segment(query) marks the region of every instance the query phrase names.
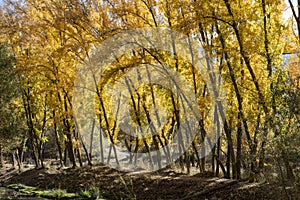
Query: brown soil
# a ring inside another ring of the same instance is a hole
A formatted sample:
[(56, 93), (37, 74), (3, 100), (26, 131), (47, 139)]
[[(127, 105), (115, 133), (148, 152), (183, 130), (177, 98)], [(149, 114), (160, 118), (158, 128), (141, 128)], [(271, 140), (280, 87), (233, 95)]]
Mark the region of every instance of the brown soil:
[(17, 170), (4, 172), (0, 173), (0, 181), (4, 184), (8, 184), (17, 183), (37, 187), (41, 189), (64, 189), (70, 192), (78, 193), (81, 191), (88, 190), (94, 187), (99, 188), (101, 196), (106, 199), (169, 199), (261, 199), (296, 199), (300, 199), (299, 188), (288, 187), (285, 192), (279, 184), (257, 183), (242, 182), (214, 177), (209, 173), (197, 174), (192, 176), (170, 170), (162, 170), (158, 172), (141, 172), (123, 173), (101, 165), (72, 169), (62, 169), (58, 170), (53, 168), (49, 169), (28, 169), (21, 173), (17, 173)]

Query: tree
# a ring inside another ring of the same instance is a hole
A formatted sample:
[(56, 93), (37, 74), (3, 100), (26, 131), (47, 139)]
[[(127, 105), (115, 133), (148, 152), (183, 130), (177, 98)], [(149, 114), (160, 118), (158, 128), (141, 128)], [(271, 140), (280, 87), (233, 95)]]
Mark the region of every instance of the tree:
[[(12, 154), (13, 158), (18, 158), (17, 161), (20, 168), (24, 149), (23, 146), (26, 140), (22, 134), (26, 134), (25, 121), (23, 120), (24, 114), (23, 110), (20, 107), (21, 99), (21, 95), (19, 85), (19, 81), (16, 75), (16, 72), (13, 67), (14, 58), (11, 54), (9, 49), (7, 43), (2, 43), (0, 46), (0, 74), (1, 78), (0, 89), (1, 96), (0, 101), (1, 108), (0, 131), (0, 159), (1, 167), (4, 167), (4, 154)], [(15, 159), (13, 164), (17, 164)], [(19, 111), (15, 113), (10, 111)]]

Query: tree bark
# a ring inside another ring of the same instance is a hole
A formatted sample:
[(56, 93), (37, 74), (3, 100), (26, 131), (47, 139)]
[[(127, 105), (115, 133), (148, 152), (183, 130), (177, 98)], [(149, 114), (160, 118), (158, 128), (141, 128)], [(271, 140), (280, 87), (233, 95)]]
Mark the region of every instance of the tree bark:
[(71, 133), (66, 133), (67, 137), (67, 147), (70, 160), (72, 164), (72, 167), (75, 168), (76, 168), (77, 164), (76, 166), (76, 162), (74, 148), (72, 138)]
[(237, 145), (236, 162), (236, 179), (238, 179), (238, 181), (241, 177), (241, 165), (242, 157), (241, 159), (242, 149), (242, 129), (241, 124), (238, 125), (237, 136)]
[[(57, 128), (57, 124), (58, 123), (54, 122), (54, 128), (56, 143), (58, 149), (59, 157), (60, 166), (62, 167), (64, 166), (63, 159), (63, 153), (60, 140), (59, 138), (59, 134)], [(55, 121), (55, 111), (53, 111), (53, 117)]]
[[(92, 129), (90, 141), (90, 151), (88, 155), (87, 156), (88, 161), (91, 161), (92, 159), (93, 144), (94, 137), (95, 125), (95, 121), (96, 123), (95, 119), (93, 120)], [(81, 136), (80, 136), (82, 143), (82, 144), (85, 148), (85, 146), (83, 142)]]
[(3, 150), (1, 143), (0, 146), (0, 168), (3, 168), (4, 167), (4, 163)]
[(94, 165), (92, 163), (91, 155), (92, 154), (88, 153), (88, 151), (85, 145), (81, 136), (82, 135), (79, 135), (81, 143), (85, 153), (88, 163), (89, 167), (90, 166)]
[(14, 149), (11, 154), (12, 156), (12, 163), (14, 170), (17, 166), (17, 163), (15, 155), (15, 151), (17, 150)]

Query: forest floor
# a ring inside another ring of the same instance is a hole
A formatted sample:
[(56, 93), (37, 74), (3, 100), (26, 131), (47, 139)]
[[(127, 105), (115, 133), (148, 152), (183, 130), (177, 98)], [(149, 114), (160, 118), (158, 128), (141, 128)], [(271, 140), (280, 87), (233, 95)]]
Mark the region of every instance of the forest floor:
[(108, 199), (189, 199), (275, 199), (300, 199), (300, 187), (288, 186), (284, 189), (280, 184), (275, 182), (271, 183), (264, 181), (260, 183), (250, 183), (247, 181), (238, 181), (214, 177), (209, 173), (189, 175), (165, 169), (157, 172), (134, 172), (128, 173), (122, 172), (100, 165), (92, 166), (88, 166), (80, 168), (70, 169), (72, 168), (58, 169), (52, 167), (45, 169), (25, 169), (20, 173), (16, 170), (2, 170), (0, 176), (0, 181), (2, 185), (15, 184), (19, 184), (36, 187), (43, 190), (56, 189), (61, 189), (71, 193), (79, 193), (85, 191), (90, 191), (94, 188), (98, 189), (101, 198)]

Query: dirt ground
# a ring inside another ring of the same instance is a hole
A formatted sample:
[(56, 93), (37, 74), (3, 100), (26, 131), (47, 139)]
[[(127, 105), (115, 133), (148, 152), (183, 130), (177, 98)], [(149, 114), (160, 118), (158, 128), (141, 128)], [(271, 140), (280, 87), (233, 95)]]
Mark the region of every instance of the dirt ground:
[(64, 189), (70, 192), (78, 193), (82, 191), (90, 190), (92, 188), (99, 188), (101, 198), (108, 199), (147, 199), (151, 200), (162, 199), (231, 199), (277, 199), (300, 199), (300, 188), (296, 187), (286, 187), (285, 190), (277, 183), (250, 183), (246, 181), (242, 182), (214, 177), (210, 173), (196, 174), (191, 176), (183, 173), (179, 173), (172, 170), (162, 170), (158, 172), (146, 172), (142, 171), (127, 173), (120, 172), (101, 165), (91, 166), (73, 169), (69, 168), (59, 170), (53, 167), (46, 169), (27, 169), (20, 173), (16, 170), (1, 170), (0, 182), (3, 184), (10, 184), (14, 183), (23, 184), (29, 186), (33, 186), (42, 189)]

